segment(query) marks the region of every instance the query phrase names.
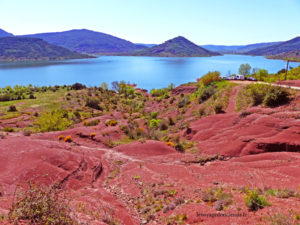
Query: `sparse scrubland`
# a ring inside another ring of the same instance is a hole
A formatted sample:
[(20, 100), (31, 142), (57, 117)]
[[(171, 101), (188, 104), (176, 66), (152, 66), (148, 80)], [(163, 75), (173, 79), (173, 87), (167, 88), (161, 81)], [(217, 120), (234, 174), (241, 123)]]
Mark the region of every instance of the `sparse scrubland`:
[[(215, 71), (207, 74), (196, 82), (175, 87), (172, 83), (167, 88), (151, 90), (149, 94), (145, 91), (125, 82), (113, 82), (111, 90), (105, 82), (98, 87), (87, 87), (79, 83), (72, 85), (46, 87), (22, 86), (0, 88), (0, 153), (6, 162), (4, 167), (16, 180), (7, 182), (8, 176), (0, 174), (0, 221), (22, 224), (194, 224), (202, 222), (206, 224), (286, 224), (298, 224), (300, 219), (298, 202), (300, 197), (299, 168), (299, 133), (297, 129), (299, 125), (300, 105), (298, 91), (266, 84), (252, 83), (236, 83), (220, 79), (220, 72)], [(265, 76), (265, 71), (258, 71), (255, 76), (261, 80), (267, 81), (281, 79), (284, 73)], [(299, 79), (299, 67), (288, 72), (288, 79)], [(239, 214), (243, 216), (217, 216), (221, 213), (226, 214)], [(22, 170), (16, 169), (17, 164)], [(284, 210), (281, 205), (287, 205)]]

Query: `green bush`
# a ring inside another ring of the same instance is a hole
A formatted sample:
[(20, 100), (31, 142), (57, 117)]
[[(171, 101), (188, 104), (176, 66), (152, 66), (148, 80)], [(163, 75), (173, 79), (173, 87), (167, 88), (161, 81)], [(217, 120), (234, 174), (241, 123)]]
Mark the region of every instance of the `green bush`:
[(216, 88), (210, 85), (211, 86), (208, 86), (204, 87), (199, 90), (199, 104), (203, 103), (204, 102), (210, 98), (210, 97), (216, 93)]
[(96, 120), (86, 121), (84, 122), (84, 126), (95, 126), (99, 124), (100, 122), (100, 120), (98, 119), (94, 119)]
[(270, 107), (274, 107), (287, 103), (289, 100), (290, 93), (289, 92), (286, 88), (282, 88), (282, 87), (268, 85), (262, 84), (252, 84), (247, 86), (247, 91), (252, 100), (253, 104), (254, 105), (258, 105), (263, 104), (266, 106)]
[(59, 110), (52, 110), (54, 111), (44, 113), (41, 117), (37, 118), (36, 122), (34, 123), (38, 126), (39, 130), (40, 131), (44, 132), (55, 131), (65, 130), (67, 128), (73, 123), (68, 119), (68, 115), (67, 111), (58, 109)]
[(92, 98), (90, 97), (86, 99), (86, 106), (97, 110), (101, 110), (102, 111), (103, 109), (100, 105), (100, 100), (97, 98)]
[(12, 105), (10, 106), (9, 107), (8, 112), (17, 112), (16, 106)]
[(216, 71), (212, 72), (210, 72), (205, 75), (199, 80), (201, 85), (205, 86), (208, 85), (213, 82), (221, 80), (220, 79), (220, 72)]
[(289, 94), (287, 90), (287, 89), (279, 87), (273, 86), (271, 86), (268, 90), (268, 91), (264, 98), (263, 103), (265, 105), (270, 107), (274, 107), (287, 103), (289, 100)]
[(173, 86), (169, 86), (168, 88), (154, 89), (151, 90), (150, 93), (153, 97), (159, 97), (164, 98), (166, 99), (170, 97), (170, 90), (174, 89), (173, 88)]
[(252, 84), (247, 86), (247, 91), (252, 99), (253, 103), (254, 106), (262, 104), (263, 100), (268, 88), (268, 85), (260, 84)]
[(161, 120), (159, 119), (151, 119), (150, 122), (149, 126), (152, 128), (158, 128), (161, 122)]
[(16, 192), (16, 196), (14, 196), (14, 200), (10, 209), (8, 217), (14, 224), (18, 224), (19, 221), (27, 221), (31, 224), (38, 224), (61, 225), (69, 225), (78, 224), (75, 220), (71, 215), (71, 210), (68, 204), (66, 197), (61, 195), (60, 191), (57, 188), (53, 187), (42, 186), (38, 187), (30, 183), (28, 190), (21, 190)]
[(190, 104), (190, 100), (189, 96), (184, 96), (180, 98), (178, 104), (177, 103), (178, 108), (182, 108), (189, 104)]
[(269, 205), (269, 204), (264, 196), (258, 194), (258, 192), (256, 188), (254, 191), (248, 189), (246, 195), (244, 197), (244, 201), (246, 205), (249, 209), (249, 210), (253, 211), (257, 211), (257, 210)]
[(159, 112), (152, 112), (151, 116), (153, 120), (154, 119), (157, 119), (158, 113)]

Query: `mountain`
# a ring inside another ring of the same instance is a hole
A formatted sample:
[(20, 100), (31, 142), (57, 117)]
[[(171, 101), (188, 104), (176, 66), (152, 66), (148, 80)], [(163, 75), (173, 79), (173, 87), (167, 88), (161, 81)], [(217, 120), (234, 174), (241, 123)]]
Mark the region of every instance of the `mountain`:
[(240, 48), (245, 47), (242, 45), (235, 45), (231, 46), (221, 45), (201, 45), (200, 47), (204, 48), (210, 51), (222, 53), (233, 53), (239, 49)]
[(90, 58), (90, 56), (85, 55), (74, 52), (71, 51), (62, 47), (57, 46), (50, 44), (45, 41), (41, 39), (34, 38), (16, 37), (4, 37), (0, 39), (0, 61), (18, 61), (53, 60), (73, 59), (86, 58)]
[(225, 54), (242, 54), (247, 52), (258, 48), (267, 47), (278, 44), (283, 43), (281, 42), (270, 42), (268, 43), (260, 43), (245, 45), (235, 45), (231, 46), (219, 45), (202, 45), (201, 47), (205, 48), (211, 51), (217, 52)]
[(183, 37), (180, 36), (173, 39), (167, 41), (162, 44), (149, 48), (135, 52), (129, 55), (142, 56), (150, 56), (169, 57), (201, 57), (210, 56), (221, 55), (218, 53), (212, 52), (201, 47), (195, 44)]
[(292, 52), (290, 51), (300, 50), (300, 37), (297, 37), (288, 41), (284, 42), (274, 45), (267, 47), (260, 48), (256, 49), (246, 52), (246, 54), (252, 55), (256, 55), (271, 56), (277, 55), (285, 53)]
[(269, 56), (266, 58), (275, 59), (287, 60), (291, 61), (300, 62), (300, 50), (296, 50), (288, 52), (287, 52), (272, 56)]
[(148, 48), (150, 48), (155, 46), (158, 44), (146, 44), (140, 43), (136, 43), (136, 45), (144, 46)]
[(43, 33), (37, 34), (25, 35), (25, 37), (31, 37), (40, 38), (52, 44), (67, 48), (73, 51), (84, 53), (99, 54), (115, 54), (127, 52), (131, 52), (145, 48), (144, 46), (137, 45), (133, 43), (110, 35), (102, 33), (84, 29), (80, 30), (73, 30), (61, 32), (51, 33)]
[(0, 30), (0, 37), (9, 37), (14, 36), (14, 35), (5, 31), (1, 29)]

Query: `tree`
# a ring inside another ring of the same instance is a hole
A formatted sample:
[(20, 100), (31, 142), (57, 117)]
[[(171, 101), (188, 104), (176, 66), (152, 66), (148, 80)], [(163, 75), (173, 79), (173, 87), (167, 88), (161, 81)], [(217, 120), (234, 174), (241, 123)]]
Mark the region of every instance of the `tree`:
[(262, 81), (264, 81), (264, 77), (265, 79), (268, 75), (268, 71), (264, 69), (259, 69), (257, 72), (256, 76), (257, 80)]
[(107, 91), (109, 88), (108, 89), (108, 84), (105, 82), (103, 82), (100, 86), (103, 90)]
[(115, 81), (113, 81), (111, 85), (112, 85), (112, 89), (116, 91), (117, 93), (119, 90), (119, 82)]
[(241, 64), (239, 70), (239, 74), (246, 76), (244, 75), (250, 75), (251, 67), (248, 63), (244, 64)]

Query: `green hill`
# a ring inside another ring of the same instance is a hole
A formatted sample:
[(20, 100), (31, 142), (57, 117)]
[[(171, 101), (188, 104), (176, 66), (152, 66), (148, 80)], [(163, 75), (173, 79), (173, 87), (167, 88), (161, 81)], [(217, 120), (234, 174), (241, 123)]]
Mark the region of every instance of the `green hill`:
[(173, 39), (169, 40), (162, 44), (153, 47), (138, 51), (134, 53), (133, 53), (129, 55), (142, 56), (149, 56), (170, 57), (202, 57), (220, 55), (219, 53), (212, 52), (199, 46), (195, 44), (183, 37), (180, 36)]
[(285, 42), (267, 47), (260, 48), (252, 50), (246, 53), (247, 54), (251, 55), (255, 55), (272, 56), (290, 52), (297, 50), (299, 51), (300, 49), (300, 37), (297, 37), (293, 39)]
[(0, 39), (0, 61), (25, 61), (48, 60), (56, 60), (73, 59), (86, 58), (90, 58), (91, 56), (80, 54), (61, 47), (50, 44), (45, 41), (41, 39), (34, 38), (16, 37), (4, 37)]
[(38, 34), (26, 35), (23, 37), (31, 37), (40, 38), (52, 44), (67, 48), (73, 51), (84, 53), (99, 54), (115, 54), (134, 51), (145, 48), (145, 46), (141, 46), (125, 40), (106, 34), (98, 32), (91, 31), (89, 30), (83, 29), (81, 30), (73, 30), (61, 32), (51, 33), (44, 33)]

